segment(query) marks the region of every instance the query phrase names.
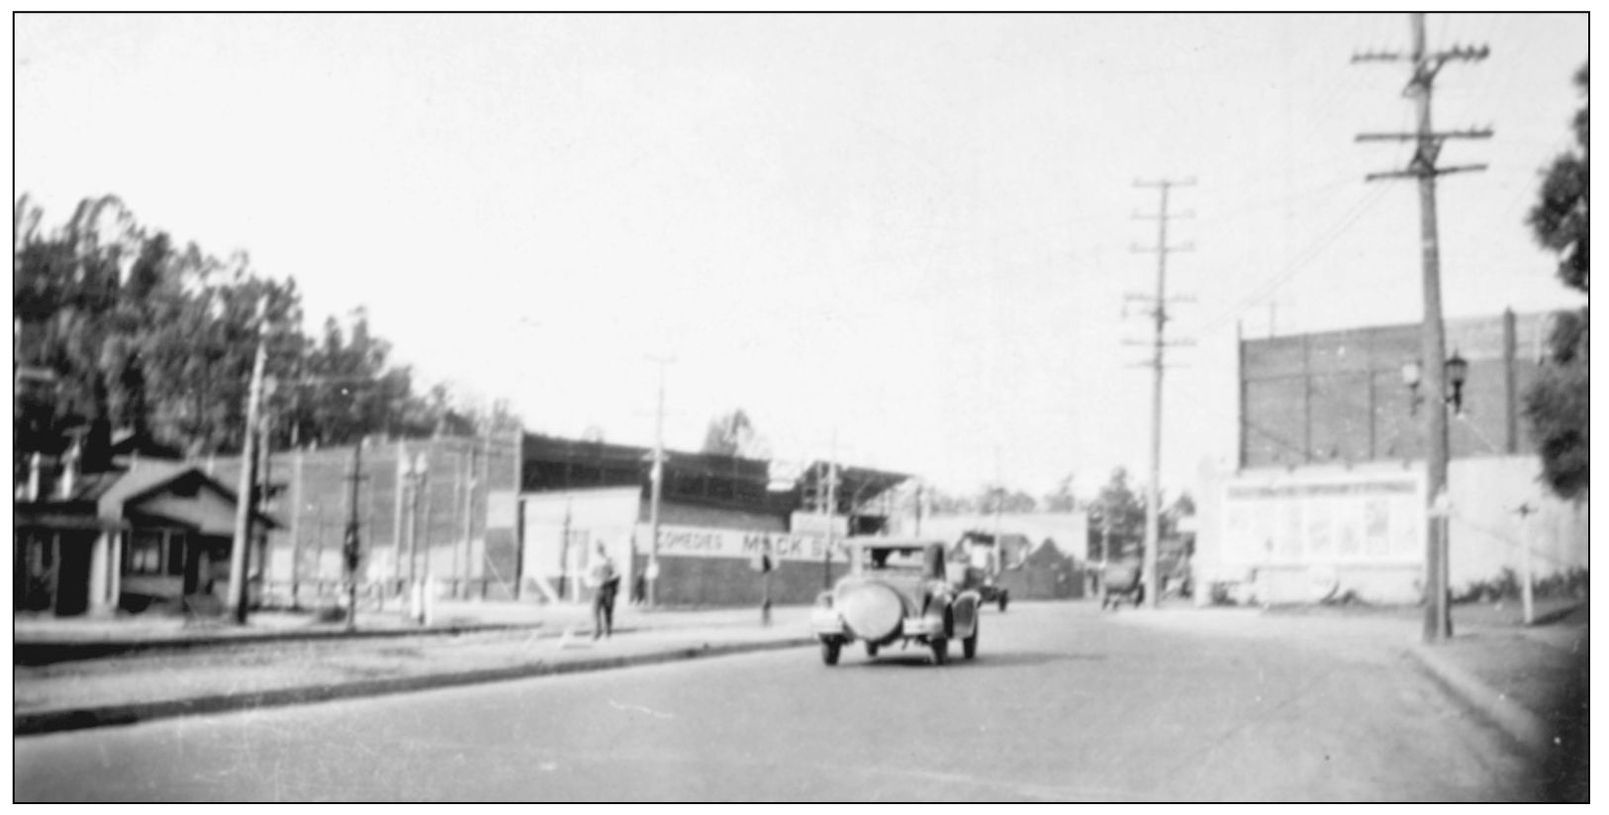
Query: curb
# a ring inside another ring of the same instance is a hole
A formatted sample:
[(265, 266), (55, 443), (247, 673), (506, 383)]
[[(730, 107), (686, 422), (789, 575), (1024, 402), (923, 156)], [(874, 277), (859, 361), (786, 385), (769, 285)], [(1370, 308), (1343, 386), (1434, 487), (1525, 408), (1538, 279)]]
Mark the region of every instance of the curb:
[(453, 673), (441, 673), (331, 685), (308, 686), (237, 694), (218, 694), (187, 699), (14, 714), (14, 737), (128, 724), (165, 718), (384, 695), (552, 675), (589, 672), (816, 644), (815, 637), (795, 637), (782, 640), (718, 645), (685, 646), (636, 654), (553, 663), (541, 662), (518, 666)]
[(1521, 706), (1427, 647), (1421, 645), (1411, 647), (1406, 650), (1431, 677), (1454, 697), (1486, 718), (1511, 738), (1530, 751), (1541, 753), (1550, 749), (1554, 742), (1552, 732), (1541, 717)]
[(39, 666), (139, 652), (256, 645), (265, 643), (322, 640), (341, 640), (417, 636), (451, 635), (544, 628), (543, 622), (527, 623), (481, 623), (415, 628), (340, 630), (298, 630), (252, 633), (224, 636), (208, 636), (135, 640), (13, 640), (13, 666)]
[(1546, 614), (1537, 616), (1527, 628), (1534, 628), (1539, 626), (1548, 625), (1563, 619), (1573, 614), (1588, 604), (1584, 601), (1562, 607)]

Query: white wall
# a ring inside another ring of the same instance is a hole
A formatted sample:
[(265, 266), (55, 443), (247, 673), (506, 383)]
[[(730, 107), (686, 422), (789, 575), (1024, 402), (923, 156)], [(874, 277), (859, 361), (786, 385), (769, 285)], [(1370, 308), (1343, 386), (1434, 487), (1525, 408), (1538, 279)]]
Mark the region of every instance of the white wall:
[[(640, 489), (636, 487), (617, 487), (522, 494), (521, 499), (524, 516), (523, 542), (524, 550), (523, 566), (525, 578), (549, 581), (567, 572), (574, 581), (583, 576), (594, 551), (600, 543), (606, 546), (626, 586), (632, 585), (632, 537), (639, 513)], [(563, 540), (566, 527), (570, 534), (570, 546), (566, 548)], [(560, 564), (566, 552), (569, 562)]]
[[(1588, 504), (1565, 502), (1551, 495), (1541, 480), (1541, 463), (1536, 457), (1475, 457), (1452, 461), (1449, 474), (1450, 524), (1449, 570), (1451, 586), (1456, 590), (1471, 582), (1497, 578), (1506, 566), (1520, 574), (1525, 542), (1530, 543), (1534, 573), (1538, 578), (1588, 565)], [(1523, 519), (1516, 509), (1525, 504), (1538, 511)]]
[[(1406, 469), (1422, 480), (1423, 462), (1407, 464), (1332, 465), (1225, 472), (1205, 464), (1199, 474), (1200, 526), (1195, 563), (1198, 601), (1206, 601), (1210, 582), (1239, 584), (1244, 598), (1270, 602), (1303, 602), (1317, 600), (1331, 580), (1340, 592), (1351, 591), (1366, 601), (1386, 603), (1418, 602), (1423, 593), (1425, 533), (1422, 515), (1412, 523), (1415, 535), (1404, 547), (1392, 546), (1388, 556), (1315, 556), (1299, 547), (1289, 551), (1278, 519), (1290, 515), (1306, 519), (1304, 498), (1269, 502), (1268, 552), (1259, 558), (1248, 558), (1234, 538), (1226, 512), (1225, 488), (1231, 485), (1291, 485), (1388, 479)], [(1540, 462), (1533, 456), (1458, 458), (1449, 467), (1449, 580), (1455, 592), (1474, 582), (1499, 577), (1505, 567), (1520, 573), (1527, 540), (1530, 544), (1534, 576), (1538, 579), (1588, 564), (1588, 506), (1552, 498), (1540, 482)], [(1538, 511), (1523, 522), (1516, 510), (1525, 503)]]

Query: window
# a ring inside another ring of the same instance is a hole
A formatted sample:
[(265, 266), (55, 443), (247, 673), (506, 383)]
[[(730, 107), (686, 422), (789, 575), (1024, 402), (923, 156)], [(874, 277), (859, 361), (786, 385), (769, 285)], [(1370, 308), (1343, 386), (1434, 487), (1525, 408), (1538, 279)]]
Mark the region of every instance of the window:
[(126, 550), (125, 561), (125, 571), (131, 574), (162, 574), (163, 532), (155, 530), (137, 530), (131, 534)]

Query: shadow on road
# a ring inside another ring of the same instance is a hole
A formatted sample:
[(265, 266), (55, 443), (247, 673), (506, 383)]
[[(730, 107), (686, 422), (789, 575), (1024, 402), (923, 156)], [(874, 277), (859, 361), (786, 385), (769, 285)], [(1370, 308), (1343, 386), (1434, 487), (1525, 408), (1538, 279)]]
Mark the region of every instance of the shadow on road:
[[(1036, 666), (1069, 661), (1092, 662), (1106, 661), (1106, 656), (1101, 654), (1034, 652), (1014, 652), (987, 654), (981, 652), (976, 658), (969, 660), (952, 655), (942, 669)], [(857, 660), (847, 660), (839, 667), (897, 668), (934, 667), (929, 652), (912, 649), (911, 651), (882, 654), (875, 658), (862, 657)]]

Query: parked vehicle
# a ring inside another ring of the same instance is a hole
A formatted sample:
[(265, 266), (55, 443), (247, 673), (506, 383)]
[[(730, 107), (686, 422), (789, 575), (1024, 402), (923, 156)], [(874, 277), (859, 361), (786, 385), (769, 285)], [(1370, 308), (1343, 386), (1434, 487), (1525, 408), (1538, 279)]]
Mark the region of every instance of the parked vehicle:
[(853, 538), (848, 541), (851, 569), (831, 590), (822, 593), (812, 614), (812, 630), (820, 641), (823, 663), (835, 666), (843, 647), (858, 640), (864, 643), (868, 657), (875, 657), (883, 646), (898, 642), (917, 642), (930, 648), (934, 664), (945, 664), (951, 639), (960, 639), (964, 658), (974, 658), (977, 650), (979, 591), (950, 583), (945, 576), (945, 543), (924, 539)]
[(1102, 611), (1109, 607), (1116, 608), (1124, 599), (1131, 600), (1134, 606), (1138, 607), (1144, 600), (1144, 586), (1142, 580), (1142, 571), (1138, 562), (1130, 560), (1111, 561), (1105, 565), (1101, 572), (1099, 593)]

